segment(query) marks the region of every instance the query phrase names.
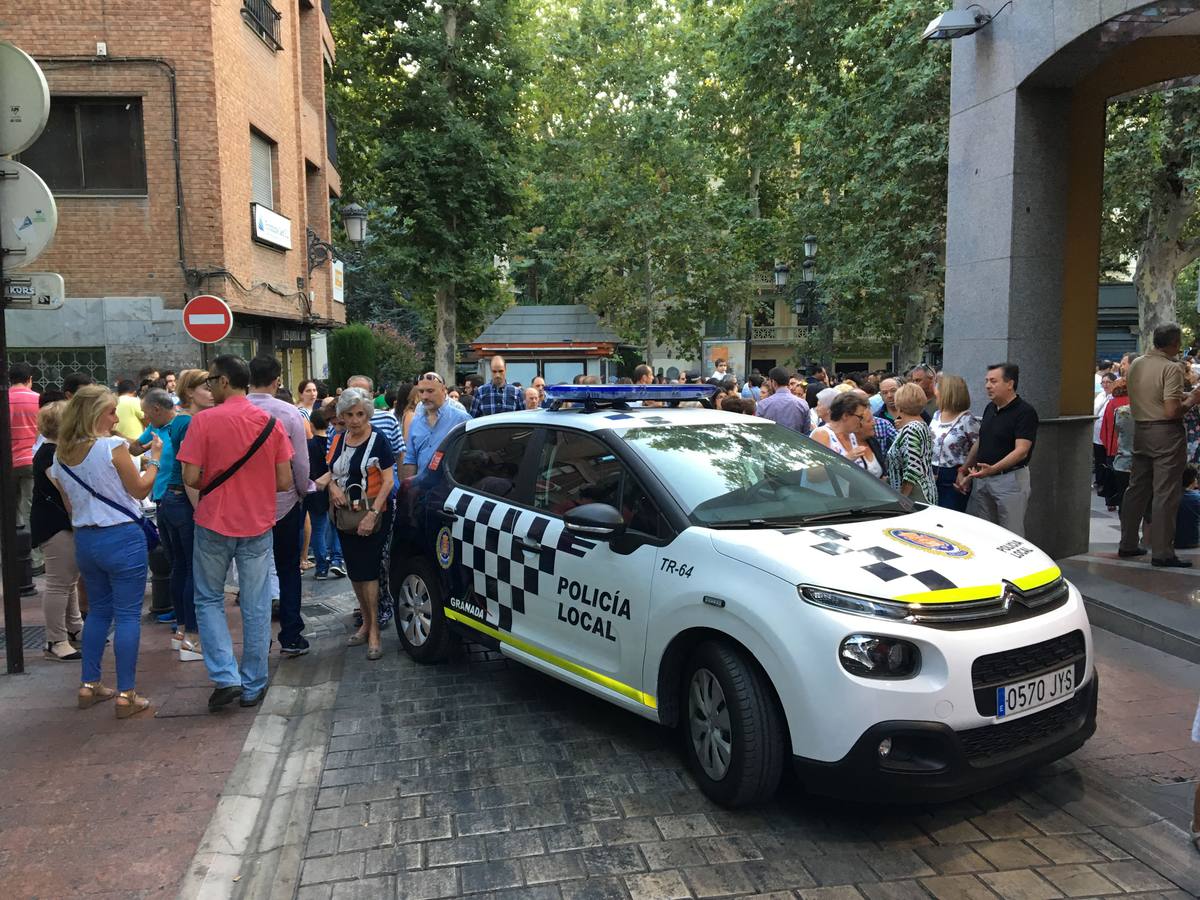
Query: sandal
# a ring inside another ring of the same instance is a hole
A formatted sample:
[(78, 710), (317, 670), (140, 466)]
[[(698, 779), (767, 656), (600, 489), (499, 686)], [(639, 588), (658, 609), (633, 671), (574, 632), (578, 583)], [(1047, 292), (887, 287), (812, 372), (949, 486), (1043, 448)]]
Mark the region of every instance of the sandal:
[(178, 650), (180, 649), (185, 638), (183, 631), (173, 631), (171, 635), (170, 644), (170, 648), (173, 650)]
[(86, 709), (100, 702), (111, 699), (115, 695), (115, 691), (103, 685), (100, 681), (81, 683), (77, 696), (78, 708)]
[(367, 635), (360, 633), (355, 633), (348, 638), (347, 642), (347, 646), (353, 647), (356, 646), (361, 646), (367, 642)]
[(68, 641), (58, 641), (60, 642), (47, 643), (43, 651), (44, 658), (59, 661), (71, 661), (81, 659), (82, 655), (79, 649), (78, 649)]
[(204, 658), (201, 646), (198, 640), (192, 640), (185, 637), (181, 642), (179, 648), (179, 657), (181, 661), (200, 661)]
[(375, 647), (369, 647), (367, 653), (367, 659), (372, 661), (380, 659), (383, 655), (383, 651), (381, 647), (377, 646)]
[(315, 568), (315, 563), (306, 559), (300, 563), (300, 571), (302, 572), (310, 570)]
[(117, 718), (121, 719), (130, 717), (149, 709), (151, 704), (148, 698), (138, 695), (134, 690), (118, 692), (115, 708)]

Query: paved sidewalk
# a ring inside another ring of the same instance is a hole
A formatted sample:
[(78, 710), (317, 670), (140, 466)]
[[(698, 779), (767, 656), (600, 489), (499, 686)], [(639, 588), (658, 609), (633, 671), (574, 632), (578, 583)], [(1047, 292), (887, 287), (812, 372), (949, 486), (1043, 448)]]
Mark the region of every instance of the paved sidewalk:
[(1164, 815), (1131, 800), (1124, 788), (1145, 789), (1147, 771), (1197, 771), (1195, 748), (1187, 744), (1200, 668), (1099, 631), (1097, 645), (1102, 681), (1102, 714), (1098, 736), (1083, 751), (1015, 783), (954, 804), (919, 807), (873, 807), (804, 796), (792, 787), (765, 808), (729, 813), (706, 800), (686, 772), (671, 733), (479, 647), (440, 666), (418, 666), (393, 649), (378, 663), (348, 652), (298, 894), (304, 900), (358, 897), (436, 898), (462, 895), (523, 898), (678, 898), (758, 895), (809, 900), (896, 900), (933, 897), (1028, 900), (1121, 894), (1180, 899), (1200, 894), (1200, 862), (1174, 814)]
[[(234, 707), (215, 716), (207, 712), (207, 698), (212, 688), (202, 662), (182, 663), (169, 647), (169, 627), (144, 620), (138, 670), (138, 688), (154, 701), (154, 715), (116, 721), (111, 701), (83, 711), (75, 707), (81, 665), (43, 660), (40, 649), (26, 651), (26, 674), (0, 677), (0, 896), (7, 898), (174, 896), (218, 805), (222, 790), (238, 762), (259, 710)], [(349, 583), (343, 580), (318, 583), (303, 579), (310, 628), (331, 617), (341, 629)], [(312, 657), (281, 661), (272, 655), (273, 682), (280, 681), (280, 670), (306, 670), (315, 666)], [(37, 595), (22, 601), (26, 626), (42, 626), (40, 599)], [(240, 616), (231, 601), (227, 604), (235, 643), (240, 648)], [(111, 645), (105, 659), (104, 682), (115, 685)]]

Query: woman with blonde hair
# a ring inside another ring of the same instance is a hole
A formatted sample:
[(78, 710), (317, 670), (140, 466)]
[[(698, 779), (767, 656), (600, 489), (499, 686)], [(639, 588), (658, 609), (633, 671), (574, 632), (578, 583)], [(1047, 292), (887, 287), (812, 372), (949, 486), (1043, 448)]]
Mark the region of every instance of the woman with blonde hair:
[(194, 415), (204, 409), (210, 408), (216, 404), (208, 385), (209, 371), (199, 369), (187, 369), (180, 373), (177, 379), (177, 386), (176, 390), (179, 401), (179, 409), (190, 415)]
[(955, 485), (958, 469), (964, 464), (979, 436), (980, 422), (969, 410), (971, 401), (967, 383), (961, 376), (943, 373), (934, 384), (935, 397), (938, 407), (929, 424), (933, 440), (933, 463), (935, 470), (938, 506), (965, 512), (969, 495), (958, 490)]
[(931, 504), (938, 502), (932, 463), (932, 437), (922, 415), (927, 402), (924, 391), (917, 383), (910, 382), (898, 387), (895, 396), (897, 436), (888, 452), (887, 461), (887, 473), (891, 486), (900, 493), (916, 501)]
[(46, 632), (45, 658), (58, 661), (80, 660), (79, 638), (83, 628), (78, 592), (79, 571), (75, 559), (74, 537), (70, 519), (61, 497), (47, 474), (53, 461), (62, 413), (67, 404), (61, 400), (44, 405), (38, 412), (38, 429), (44, 441), (33, 457), (33, 492), (30, 516), (30, 528), (33, 545), (43, 549), (45, 564), (45, 586), (41, 595)]
[(77, 699), (80, 709), (114, 697), (114, 691), (101, 683), (101, 665), (110, 626), (116, 619), (113, 641), (117, 672), (116, 715), (122, 719), (149, 709), (150, 701), (136, 693), (135, 682), (141, 615), (147, 575), (147, 541), (138, 504), (151, 490), (158, 472), (162, 441), (154, 434), (145, 457), (145, 471), (138, 471), (125, 438), (111, 435), (117, 419), (117, 398), (102, 385), (82, 386), (63, 409), (54, 461), (48, 474), (62, 496), (74, 530), (76, 559), (89, 595), (89, 615), (84, 624), (82, 647), (82, 677)]

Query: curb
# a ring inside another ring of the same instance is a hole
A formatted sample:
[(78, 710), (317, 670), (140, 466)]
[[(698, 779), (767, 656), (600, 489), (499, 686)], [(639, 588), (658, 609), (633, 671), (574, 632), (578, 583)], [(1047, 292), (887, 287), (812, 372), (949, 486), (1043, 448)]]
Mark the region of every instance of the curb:
[(340, 610), (313, 623), (326, 633), (313, 641), (308, 659), (317, 665), (281, 661), (202, 839), (184, 877), (177, 896), (183, 900), (222, 900), (233, 898), (292, 898), (298, 889), (301, 867), (331, 731), (333, 709), (342, 675), (344, 660), (344, 627), (335, 624), (345, 613)]

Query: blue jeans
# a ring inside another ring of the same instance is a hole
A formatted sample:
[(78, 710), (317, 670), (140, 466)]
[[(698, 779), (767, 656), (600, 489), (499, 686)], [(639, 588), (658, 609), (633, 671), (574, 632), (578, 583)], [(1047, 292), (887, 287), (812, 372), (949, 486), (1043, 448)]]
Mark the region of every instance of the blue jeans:
[(327, 572), (331, 562), (331, 542), (330, 538), (331, 526), (328, 515), (328, 495), (321, 490), (305, 496), (305, 510), (309, 517), (311, 525), (310, 547), (313, 554), (318, 572)]
[(303, 539), (303, 505), (298, 501), (285, 516), (276, 522), (273, 531), (273, 552), (279, 591), (279, 643), (285, 648), (303, 645), (302, 633), (304, 625), (300, 610), (301, 596), (300, 552)]
[(333, 527), (330, 521), (328, 527), (330, 538), (330, 548), (331, 564), (335, 563), (340, 565), (344, 565), (343, 551), (341, 546), (340, 537), (337, 529)]
[(956, 466), (936, 467), (937, 503), (940, 507), (965, 513), (970, 494), (964, 494), (958, 491), (955, 486), (958, 470)]
[(170, 562), (170, 590), (178, 628), (193, 634), (197, 632), (192, 569), (193, 563), (194, 523), (192, 505), (185, 493), (167, 491), (157, 502), (157, 518), (162, 544)]
[(82, 527), (75, 530), (76, 560), (88, 592), (89, 612), (85, 621), (82, 645), (82, 682), (100, 681), (102, 659), (110, 628), (115, 618), (114, 646), (118, 691), (126, 691), (135, 689), (135, 677), (140, 638), (140, 624), (148, 570), (146, 538), (142, 530), (136, 523), (102, 527)]
[[(269, 588), (269, 573), (272, 548), (272, 531), (246, 538), (228, 537), (198, 525), (195, 529), (193, 565), (195, 607), (205, 664), (210, 678), (219, 687), (242, 686), (246, 698), (254, 698), (266, 688), (270, 641), (271, 599)], [(240, 669), (235, 658), (224, 605), (224, 583), (231, 559), (236, 559), (238, 565), (240, 608), (243, 625), (243, 645)]]

